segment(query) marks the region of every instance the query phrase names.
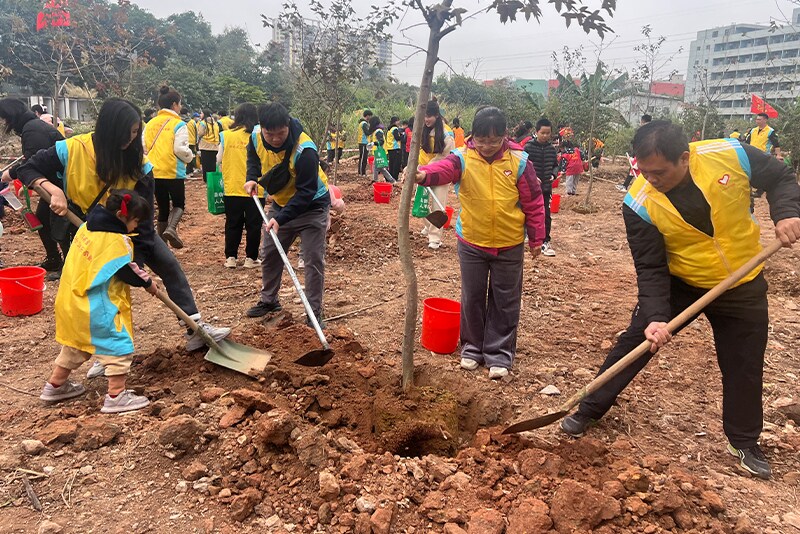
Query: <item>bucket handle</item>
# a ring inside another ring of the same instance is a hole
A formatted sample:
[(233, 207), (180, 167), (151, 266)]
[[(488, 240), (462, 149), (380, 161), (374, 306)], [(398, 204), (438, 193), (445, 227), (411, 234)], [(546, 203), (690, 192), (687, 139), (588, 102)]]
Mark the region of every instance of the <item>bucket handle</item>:
[(46, 284), (43, 284), (43, 285), (42, 289), (35, 289), (27, 286), (18, 281), (13, 281), (18, 285), (32, 292), (42, 292), (46, 291)]

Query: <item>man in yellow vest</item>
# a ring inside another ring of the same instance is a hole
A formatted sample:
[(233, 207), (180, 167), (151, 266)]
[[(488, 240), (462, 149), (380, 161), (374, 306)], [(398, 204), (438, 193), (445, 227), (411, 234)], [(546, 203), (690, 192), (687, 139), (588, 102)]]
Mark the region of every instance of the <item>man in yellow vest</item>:
[(768, 123), (768, 115), (765, 113), (759, 113), (755, 120), (757, 126), (753, 128), (745, 135), (744, 142), (749, 144), (768, 154), (774, 154), (778, 159), (782, 159), (780, 145), (778, 140), (776, 131)]
[[(258, 107), (260, 130), (254, 131), (248, 144), (247, 178), (245, 189), (249, 195), (254, 194), (260, 181), (272, 200), (268, 213), (269, 220), (265, 231), (274, 230), (285, 251), (299, 235), (302, 242), (302, 256), (305, 266), (305, 291), (312, 310), (321, 326), (324, 280), (326, 237), (330, 198), (326, 176), (320, 167), (317, 147), (305, 132), (299, 120), (291, 117), (285, 107), (278, 103)], [(259, 302), (247, 311), (248, 317), (259, 317), (282, 309), (278, 297), (283, 269), (283, 263), (272, 238), (267, 235), (262, 238), (261, 250), (262, 262), (262, 288)]]
[[(582, 402), (577, 412), (563, 420), (560, 428), (576, 438), (609, 410), (625, 387), (671, 337), (666, 323), (760, 251), (760, 229), (748, 210), (750, 185), (767, 191), (776, 236), (788, 248), (800, 238), (800, 187), (791, 169), (755, 148), (731, 139), (714, 139), (688, 144), (680, 126), (657, 120), (638, 129), (632, 144), (640, 172), (624, 199), (623, 213), (626, 231), (637, 274), (638, 300), (631, 322), (605, 360), (600, 371), (604, 371), (645, 340), (652, 342), (651, 350)], [(739, 466), (754, 476), (769, 479), (772, 470), (758, 443), (763, 424), (762, 401), (762, 375), (768, 332), (767, 285), (760, 265), (703, 310), (712, 328), (723, 385), (722, 400), (723, 429), (729, 442), (728, 451), (739, 458)]]

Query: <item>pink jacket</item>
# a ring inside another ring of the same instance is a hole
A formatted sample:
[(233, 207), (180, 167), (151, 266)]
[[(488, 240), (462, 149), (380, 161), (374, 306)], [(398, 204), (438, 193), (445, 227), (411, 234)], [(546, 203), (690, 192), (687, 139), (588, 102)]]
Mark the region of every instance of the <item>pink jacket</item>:
[[(531, 250), (540, 247), (545, 238), (544, 215), (544, 202), (540, 185), (531, 162), (526, 161), (525, 168), (517, 183), (517, 188), (519, 192), (519, 205), (525, 215), (525, 224)], [(451, 154), (444, 159), (429, 164), (419, 168), (427, 173), (426, 178), (422, 185), (432, 186), (451, 183), (457, 184), (462, 178), (461, 160), (457, 155)], [(491, 162), (500, 157), (508, 150), (519, 146), (506, 140), (498, 153), (486, 161)], [(475, 149), (474, 145), (471, 139), (467, 142), (467, 149)], [(460, 234), (459, 239), (467, 243)], [(527, 152), (523, 156), (527, 161)]]

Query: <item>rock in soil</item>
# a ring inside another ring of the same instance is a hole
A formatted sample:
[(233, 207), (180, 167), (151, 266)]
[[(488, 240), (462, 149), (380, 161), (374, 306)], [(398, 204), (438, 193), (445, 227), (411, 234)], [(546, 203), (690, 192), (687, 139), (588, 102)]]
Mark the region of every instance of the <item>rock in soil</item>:
[(182, 474), (185, 480), (193, 482), (208, 474), (208, 469), (202, 462), (195, 460), (190, 463), (182, 472)]
[(561, 532), (570, 532), (580, 529), (590, 529), (595, 527), (603, 521), (612, 519), (621, 514), (621, 508), (618, 501), (595, 490), (587, 484), (569, 479), (565, 479), (556, 491), (551, 501), (551, 516), (555, 529)]
[(77, 436), (78, 426), (77, 422), (72, 420), (55, 420), (46, 426), (39, 434), (39, 439), (43, 442), (48, 445), (55, 443), (67, 444), (73, 442)]
[(191, 450), (197, 443), (199, 437), (204, 430), (203, 425), (189, 415), (180, 415), (169, 419), (162, 423), (159, 435), (159, 443), (166, 447), (171, 447), (183, 451)]
[(25, 454), (32, 455), (36, 455), (40, 454), (46, 450), (47, 448), (42, 441), (38, 440), (23, 440), (20, 444), (21, 449)]
[(373, 534), (389, 534), (393, 517), (393, 510), (390, 508), (382, 508), (375, 511), (370, 518), (370, 525)]
[(285, 446), (289, 441), (292, 432), (296, 425), (294, 419), (291, 414), (285, 411), (276, 409), (269, 412), (263, 417), (259, 418), (256, 424), (255, 439), (257, 445), (270, 445), (280, 447)]
[(501, 513), (493, 509), (480, 509), (472, 513), (469, 519), (469, 523), (468, 530), (469, 534), (503, 534), (505, 527), (505, 522)]
[(327, 501), (332, 501), (338, 498), (340, 491), (340, 486), (333, 474), (328, 471), (322, 471), (319, 475), (319, 494), (321, 498)]
[(64, 528), (59, 524), (48, 520), (44, 520), (39, 526), (38, 530), (38, 534), (59, 534), (63, 532)]
[(549, 506), (544, 502), (535, 498), (526, 498), (515, 508), (509, 513), (509, 524), (505, 534), (546, 534), (552, 527), (553, 523), (549, 515)]
[(80, 423), (77, 436), (75, 440), (75, 447), (81, 450), (95, 450), (107, 445), (113, 443), (122, 432), (120, 426), (101, 420), (85, 420)]
[(244, 490), (241, 494), (234, 497), (230, 505), (231, 515), (236, 521), (242, 521), (248, 517), (253, 511), (256, 505), (260, 503), (262, 499), (262, 495), (260, 491), (254, 488), (250, 487)]

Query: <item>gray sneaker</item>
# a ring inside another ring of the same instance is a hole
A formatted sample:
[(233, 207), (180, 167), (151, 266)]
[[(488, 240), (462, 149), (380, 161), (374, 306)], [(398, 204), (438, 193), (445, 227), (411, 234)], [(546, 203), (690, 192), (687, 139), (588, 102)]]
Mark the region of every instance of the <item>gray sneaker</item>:
[(45, 385), (39, 398), (43, 401), (48, 402), (58, 402), (79, 396), (85, 393), (85, 387), (81, 384), (67, 380), (64, 384), (56, 388), (48, 382)]
[(87, 373), (86, 378), (90, 379), (106, 375), (105, 374), (105, 367), (98, 361), (94, 361), (92, 366)]
[[(218, 342), (225, 338), (230, 334), (231, 330), (230, 328), (222, 327), (215, 327), (207, 323), (202, 322), (198, 322), (199, 326), (205, 330), (214, 340)], [(196, 332), (186, 333), (186, 349), (189, 351), (193, 351), (198, 350), (204, 347), (205, 343), (202, 337)]]
[(146, 397), (138, 395), (132, 390), (123, 390), (115, 399), (106, 394), (101, 413), (120, 413), (142, 409), (149, 405), (150, 401)]

